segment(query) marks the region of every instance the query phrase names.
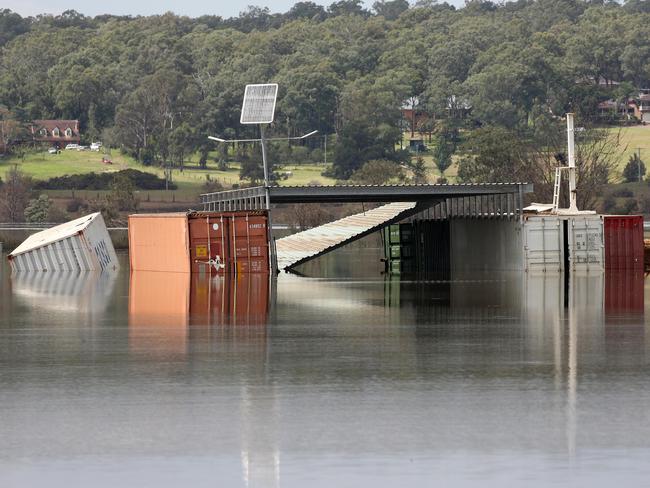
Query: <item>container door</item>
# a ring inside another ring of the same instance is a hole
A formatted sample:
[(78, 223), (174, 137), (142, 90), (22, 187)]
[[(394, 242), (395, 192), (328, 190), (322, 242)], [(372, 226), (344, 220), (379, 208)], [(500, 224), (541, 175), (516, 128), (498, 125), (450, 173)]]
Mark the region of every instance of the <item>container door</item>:
[(579, 216), (569, 218), (568, 223), (568, 237), (569, 261), (571, 270), (578, 271), (591, 271), (604, 269), (604, 252), (603, 229), (602, 219), (598, 216)]
[(192, 267), (192, 272), (197, 273), (204, 273), (217, 272), (222, 273), (228, 271), (229, 257), (229, 248), (228, 244), (229, 234), (229, 223), (228, 219), (218, 214), (213, 215), (202, 215), (192, 216), (189, 218), (190, 238), (190, 256)]
[(251, 214), (243, 212), (229, 216), (231, 232), (230, 252), (232, 269), (239, 273), (269, 273), (269, 265), (268, 220), (265, 214)]
[(526, 270), (533, 272), (537, 271), (541, 272), (550, 271), (562, 271), (563, 267), (563, 254), (564, 244), (562, 224), (561, 219), (554, 217), (534, 217), (526, 220), (524, 224), (524, 241), (525, 263)]

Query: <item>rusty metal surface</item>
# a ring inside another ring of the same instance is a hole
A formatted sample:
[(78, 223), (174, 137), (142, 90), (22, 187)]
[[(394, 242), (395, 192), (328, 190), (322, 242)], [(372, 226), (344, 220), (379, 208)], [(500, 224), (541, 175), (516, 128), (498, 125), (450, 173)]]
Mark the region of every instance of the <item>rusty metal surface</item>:
[(413, 202), (398, 202), (389, 204), (357, 214), (276, 240), (277, 263), (280, 270), (286, 270), (331, 251), (348, 243), (361, 238), (385, 226), (407, 217), (417, 212), (417, 204)]

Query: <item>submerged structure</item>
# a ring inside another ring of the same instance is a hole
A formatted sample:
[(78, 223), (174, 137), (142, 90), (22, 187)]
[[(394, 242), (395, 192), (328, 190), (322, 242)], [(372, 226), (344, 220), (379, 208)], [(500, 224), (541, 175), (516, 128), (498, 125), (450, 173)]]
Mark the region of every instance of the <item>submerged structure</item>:
[(101, 213), (97, 212), (53, 227), (34, 234), (30, 236), (8, 256), (9, 261), (13, 272), (93, 271), (117, 270), (119, 266), (116, 254), (110, 237)]

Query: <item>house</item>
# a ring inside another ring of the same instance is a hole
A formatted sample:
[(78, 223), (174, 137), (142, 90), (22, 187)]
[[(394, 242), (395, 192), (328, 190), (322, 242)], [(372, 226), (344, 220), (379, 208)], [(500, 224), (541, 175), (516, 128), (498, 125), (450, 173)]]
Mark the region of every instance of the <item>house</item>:
[(644, 89), (640, 91), (637, 99), (633, 101), (634, 105), (634, 114), (637, 119), (643, 123), (650, 123), (650, 90)]
[(54, 147), (63, 148), (68, 144), (73, 143), (80, 144), (79, 120), (34, 120), (30, 126), (30, 133), (34, 142), (47, 144)]

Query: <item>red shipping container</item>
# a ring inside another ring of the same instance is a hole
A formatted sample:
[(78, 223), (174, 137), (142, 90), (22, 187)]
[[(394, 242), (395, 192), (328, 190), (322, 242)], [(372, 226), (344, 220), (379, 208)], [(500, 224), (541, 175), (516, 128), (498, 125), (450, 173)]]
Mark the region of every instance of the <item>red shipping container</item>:
[(604, 222), (605, 269), (627, 269), (643, 271), (644, 252), (643, 233), (643, 217), (635, 215), (633, 216), (617, 216), (608, 215), (603, 216)]

